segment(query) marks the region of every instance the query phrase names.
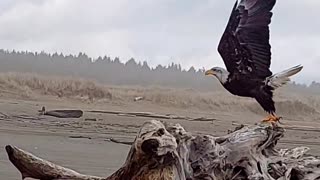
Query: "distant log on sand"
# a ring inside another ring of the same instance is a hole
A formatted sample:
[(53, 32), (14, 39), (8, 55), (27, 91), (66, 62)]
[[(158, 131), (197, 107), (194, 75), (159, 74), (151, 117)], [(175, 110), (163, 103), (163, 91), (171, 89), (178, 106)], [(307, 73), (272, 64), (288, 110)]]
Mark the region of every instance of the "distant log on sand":
[(278, 141), (284, 134), (284, 129), (276, 126), (275, 127), (264, 124), (243, 127), (223, 137), (216, 137), (209, 135), (194, 135), (185, 131), (183, 127), (178, 124), (164, 124), (156, 120), (152, 120), (143, 124), (132, 146), (125, 163), (119, 170), (107, 178), (84, 175), (39, 158), (14, 146), (5, 146), (10, 160), (21, 173), (23, 178), (29, 177), (42, 180), (117, 180), (145, 180), (150, 179), (155, 180), (160, 179), (165, 180), (206, 179), (221, 180), (225, 179), (232, 180), (262, 180), (260, 179), (269, 180), (277, 179), (286, 180), (314, 180), (320, 178), (320, 159), (316, 157), (306, 155), (308, 147), (300, 147), (292, 149), (283, 149), (277, 150), (275, 147)]
[(78, 118), (82, 117), (83, 113), (83, 111), (81, 110), (54, 110), (46, 111), (45, 107), (42, 107), (41, 111), (40, 109), (39, 111), (40, 115), (46, 115), (55, 117), (60, 118)]

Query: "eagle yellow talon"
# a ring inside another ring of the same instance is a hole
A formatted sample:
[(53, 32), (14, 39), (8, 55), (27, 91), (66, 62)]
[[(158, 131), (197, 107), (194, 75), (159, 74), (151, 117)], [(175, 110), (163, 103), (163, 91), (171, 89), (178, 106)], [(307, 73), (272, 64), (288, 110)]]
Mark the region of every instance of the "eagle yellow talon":
[(272, 123), (270, 124), (275, 125), (278, 121), (280, 124), (280, 121), (281, 117), (278, 117), (272, 114), (268, 115), (264, 120), (263, 118), (262, 122)]

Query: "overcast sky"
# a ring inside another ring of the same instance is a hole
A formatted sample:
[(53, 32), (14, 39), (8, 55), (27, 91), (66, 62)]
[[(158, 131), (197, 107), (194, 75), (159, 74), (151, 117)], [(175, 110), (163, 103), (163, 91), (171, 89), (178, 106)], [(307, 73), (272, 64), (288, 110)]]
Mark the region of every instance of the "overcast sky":
[[(146, 61), (153, 66), (160, 64), (166, 65), (172, 62), (180, 63), (185, 69), (191, 66), (209, 68), (216, 65), (225, 66), (217, 51), (217, 46), (230, 14), (234, 0), (0, 0), (0, 48), (32, 51), (61, 52), (67, 54), (77, 54), (81, 51), (92, 57), (104, 56), (119, 57), (123, 62), (132, 57), (139, 61)], [(320, 0), (278, 0), (275, 7), (271, 27), (272, 62), (271, 71), (277, 72), (300, 63), (305, 66), (304, 71), (293, 79), (301, 82), (320, 81)]]

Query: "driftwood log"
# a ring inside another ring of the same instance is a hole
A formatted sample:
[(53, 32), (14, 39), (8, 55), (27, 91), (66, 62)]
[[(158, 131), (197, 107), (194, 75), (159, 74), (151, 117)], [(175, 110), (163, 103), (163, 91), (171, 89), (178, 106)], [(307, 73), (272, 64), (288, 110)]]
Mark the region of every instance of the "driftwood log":
[(44, 115), (51, 116), (59, 118), (79, 118), (83, 116), (83, 111), (81, 110), (54, 110), (46, 111), (45, 107), (41, 107), (43, 108), (37, 112), (39, 112), (39, 115)]
[(186, 131), (183, 127), (178, 124), (164, 124), (159, 121), (153, 120), (143, 124), (132, 146), (125, 163), (121, 168), (109, 177), (104, 178), (80, 174), (72, 170), (59, 166), (37, 157), (16, 147), (8, 145), (6, 149), (10, 160), (21, 173), (23, 178), (30, 177), (35, 179), (46, 180), (126, 180), (130, 179), (135, 180), (159, 179), (164, 180), (204, 180), (270, 180), (313, 180), (320, 179), (320, 158), (305, 154), (309, 149), (306, 147), (299, 147), (292, 149), (276, 149), (277, 142), (284, 134), (284, 129), (280, 127), (267, 124), (262, 124), (251, 126), (245, 126), (229, 134), (222, 137), (216, 137), (209, 135), (194, 135)]
[(106, 111), (96, 110), (92, 110), (90, 111), (86, 111), (90, 113), (107, 114), (112, 114), (120, 116), (137, 117), (144, 117), (160, 119), (175, 119), (193, 121), (218, 121), (218, 119), (212, 118), (201, 117), (199, 118), (195, 118), (184, 116), (180, 116), (169, 114), (164, 115), (151, 112), (132, 112), (114, 111)]

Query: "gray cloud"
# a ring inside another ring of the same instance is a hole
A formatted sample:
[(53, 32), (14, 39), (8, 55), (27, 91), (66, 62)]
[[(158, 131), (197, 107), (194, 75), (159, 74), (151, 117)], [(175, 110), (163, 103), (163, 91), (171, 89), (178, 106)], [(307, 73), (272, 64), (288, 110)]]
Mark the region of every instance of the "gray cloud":
[[(0, 5), (0, 48), (21, 50), (59, 52), (77, 54), (80, 50), (94, 57), (106, 55), (119, 56), (124, 60), (134, 57), (138, 60), (146, 60), (153, 66), (159, 63), (167, 64), (173, 61), (179, 63), (184, 67), (194, 66), (198, 68), (224, 64), (217, 52), (216, 48), (226, 24), (234, 1), (230, 0), (204, 0), (200, 1), (186, 0), (182, 1), (174, 0), (139, 0), (135, 1), (127, 0), (108, 1), (98, 0), (22, 0), (1, 0)], [(320, 58), (320, 32), (320, 22), (318, 18), (320, 13), (317, 9), (320, 5), (320, 0), (278, 0), (274, 10), (274, 15), (271, 27), (271, 38), (273, 57), (272, 70), (276, 72), (300, 63), (306, 66), (302, 73), (294, 79), (301, 82), (320, 81), (320, 74), (318, 70)]]

